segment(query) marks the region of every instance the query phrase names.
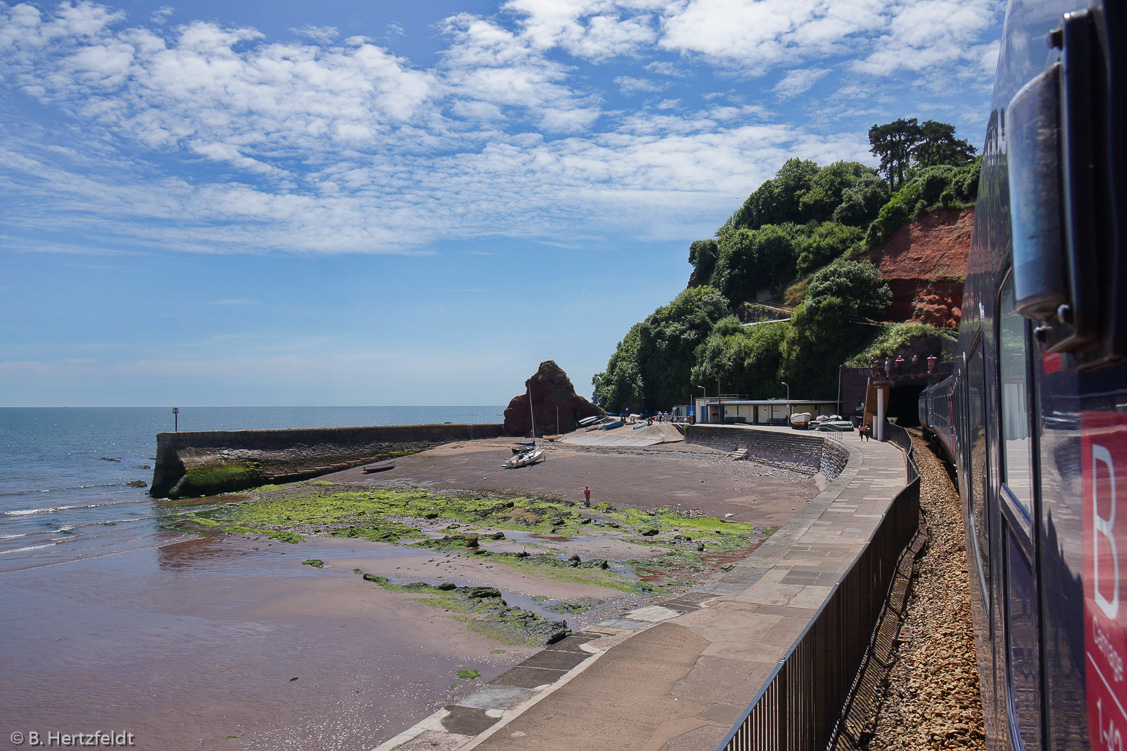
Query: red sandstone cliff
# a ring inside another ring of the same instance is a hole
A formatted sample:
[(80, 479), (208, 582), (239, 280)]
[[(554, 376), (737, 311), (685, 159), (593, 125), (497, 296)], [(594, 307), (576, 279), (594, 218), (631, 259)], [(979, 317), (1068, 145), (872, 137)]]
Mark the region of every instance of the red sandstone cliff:
[(876, 265), (893, 292), (893, 299), (885, 314), (888, 320), (900, 321), (915, 320), (943, 327), (957, 327), (961, 313), (962, 296), (974, 219), (974, 208), (958, 210), (939, 210), (900, 227), (887, 241), (864, 256)]

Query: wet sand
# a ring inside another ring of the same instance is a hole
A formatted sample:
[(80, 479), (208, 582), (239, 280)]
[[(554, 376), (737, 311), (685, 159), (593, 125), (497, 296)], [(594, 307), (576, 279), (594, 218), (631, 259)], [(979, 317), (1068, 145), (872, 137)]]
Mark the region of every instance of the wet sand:
[(645, 448), (589, 448), (549, 442), (546, 461), (524, 468), (509, 470), (499, 466), (510, 454), (511, 438), (449, 444), (430, 451), (397, 459), (395, 469), (367, 475), (358, 468), (328, 475), (322, 479), (364, 486), (421, 487), (433, 490), (466, 490), (542, 494), (575, 501), (582, 500), (584, 486), (591, 487), (593, 504), (604, 500), (616, 507), (670, 508), (682, 511), (698, 510), (709, 516), (756, 524), (765, 527), (780, 527), (819, 490), (815, 480), (790, 471), (729, 459), (717, 450), (677, 442)]
[[(591, 596), (606, 601), (600, 609), (566, 618), (573, 629), (636, 606), (642, 598), (587, 584), (563, 583), (455, 553), (411, 549), (357, 540), (314, 538), (296, 545), (240, 537), (202, 538), (154, 548), (0, 575), (0, 676), (0, 728), (4, 733), (132, 731), (139, 749), (370, 749), (534, 653), (535, 648), (506, 646), (476, 633), (442, 610), (420, 604), (416, 595), (386, 590), (353, 574), (354, 567), (397, 580), (498, 586), (511, 605), (537, 610), (536, 595), (565, 600)], [(818, 490), (812, 480), (686, 447), (604, 451), (554, 446), (546, 462), (520, 470), (501, 470), (508, 442), (456, 444), (402, 459), (391, 472), (368, 476), (355, 469), (323, 478), (335, 482), (543, 494), (577, 499), (589, 484), (594, 502), (607, 500), (617, 506), (669, 507), (777, 527)], [(623, 556), (637, 552), (630, 543), (598, 537), (581, 541), (554, 541), (584, 555)], [(464, 668), (480, 671), (480, 681), (459, 680), (455, 674)], [(301, 564), (310, 557), (326, 561), (323, 570)], [(538, 541), (502, 542), (497, 549)]]

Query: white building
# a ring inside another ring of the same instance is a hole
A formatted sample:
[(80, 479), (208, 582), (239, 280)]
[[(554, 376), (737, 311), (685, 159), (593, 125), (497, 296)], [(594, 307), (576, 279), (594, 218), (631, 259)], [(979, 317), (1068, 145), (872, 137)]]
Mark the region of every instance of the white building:
[(702, 397), (693, 399), (697, 423), (720, 423), (724, 422), (766, 425), (770, 424), (789, 425), (789, 415), (796, 413), (808, 412), (811, 416), (839, 414), (837, 401), (826, 401), (791, 399), (789, 402), (785, 399), (752, 400), (721, 396), (723, 397)]

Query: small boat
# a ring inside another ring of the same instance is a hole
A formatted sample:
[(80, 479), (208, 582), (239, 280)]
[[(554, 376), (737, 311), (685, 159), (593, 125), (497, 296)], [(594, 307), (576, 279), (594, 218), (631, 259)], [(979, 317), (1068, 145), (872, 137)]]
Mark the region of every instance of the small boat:
[(599, 425), (598, 429), (603, 430), (610, 430), (615, 429), (624, 425), (624, 420), (620, 419), (612, 421)]
[(366, 465), (361, 468), (364, 473), (373, 473), (385, 471), (395, 468), (395, 460), (391, 459)]
[(583, 418), (578, 421), (578, 425), (582, 427), (586, 427), (603, 419), (596, 415)]
[(790, 420), (792, 427), (799, 429), (807, 429), (810, 425), (812, 419), (811, 414), (807, 412), (797, 413), (791, 415)]
[(544, 460), (546, 449), (542, 446), (514, 456), (502, 464), (502, 468), (518, 468), (530, 465)]
[(513, 454), (520, 454), (531, 450), (536, 447), (535, 441), (531, 441), (527, 442), (515, 442), (511, 449)]

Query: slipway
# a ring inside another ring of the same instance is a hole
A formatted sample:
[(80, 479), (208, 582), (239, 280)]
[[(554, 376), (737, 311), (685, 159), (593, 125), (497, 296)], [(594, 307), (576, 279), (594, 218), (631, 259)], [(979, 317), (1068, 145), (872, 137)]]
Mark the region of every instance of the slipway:
[(678, 428), (670, 423), (655, 423), (651, 425), (635, 429), (635, 426), (628, 425), (608, 431), (576, 432), (563, 437), (560, 442), (573, 445), (615, 447), (644, 447), (658, 444), (683, 441), (684, 437)]

